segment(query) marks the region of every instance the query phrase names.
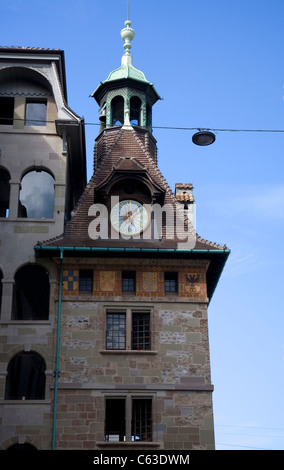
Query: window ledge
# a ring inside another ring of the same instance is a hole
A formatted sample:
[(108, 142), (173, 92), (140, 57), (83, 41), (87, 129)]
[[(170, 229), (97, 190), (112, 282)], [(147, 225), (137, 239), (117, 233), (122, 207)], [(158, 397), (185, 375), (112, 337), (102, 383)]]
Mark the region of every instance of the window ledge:
[(19, 217), (15, 218), (6, 219), (9, 220), (13, 222), (19, 222), (40, 223), (48, 223), (55, 222), (55, 219), (53, 218), (30, 218), (28, 217), (24, 218)]
[(152, 442), (146, 441), (136, 441), (132, 442), (124, 441), (114, 442), (116, 441), (109, 442), (111, 441), (98, 441), (97, 443), (96, 441), (96, 446), (100, 447), (113, 448), (128, 448), (132, 447), (147, 448), (162, 448), (162, 443), (153, 441)]
[(43, 405), (49, 405), (51, 404), (51, 400), (37, 399), (39, 400), (35, 399), (16, 400), (6, 399), (8, 400), (2, 399), (4, 400), (0, 400), (0, 405)]
[(146, 355), (154, 355), (158, 354), (158, 351), (154, 350), (117, 350), (105, 349), (98, 351), (102, 354), (121, 354), (125, 355), (129, 354)]
[(2, 320), (0, 321), (0, 325), (21, 325), (19, 326), (26, 325), (30, 325), (28, 326), (34, 325), (32, 326), (38, 325), (42, 326), (45, 325), (49, 326), (51, 325), (51, 321), (49, 320), (40, 320), (36, 319), (38, 320)]

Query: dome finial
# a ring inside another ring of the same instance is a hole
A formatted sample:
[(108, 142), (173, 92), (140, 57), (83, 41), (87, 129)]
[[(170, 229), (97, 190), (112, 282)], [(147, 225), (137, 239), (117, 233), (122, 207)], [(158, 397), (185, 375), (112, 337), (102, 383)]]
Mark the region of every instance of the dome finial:
[(122, 38), (125, 42), (123, 46), (125, 50), (124, 54), (122, 57), (122, 64), (127, 65), (131, 65), (132, 63), (132, 57), (130, 53), (131, 45), (130, 43), (133, 39), (135, 35), (135, 31), (131, 28), (130, 29), (131, 23), (129, 19), (129, 6), (128, 8), (128, 18), (125, 22), (125, 24), (126, 28), (122, 29), (121, 34)]

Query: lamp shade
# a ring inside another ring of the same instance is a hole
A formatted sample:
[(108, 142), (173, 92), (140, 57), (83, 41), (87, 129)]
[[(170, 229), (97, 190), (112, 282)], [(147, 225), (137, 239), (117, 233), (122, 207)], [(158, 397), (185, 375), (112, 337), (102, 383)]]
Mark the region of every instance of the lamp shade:
[(206, 146), (211, 144), (214, 143), (215, 139), (215, 134), (211, 132), (204, 130), (206, 131), (200, 131), (196, 133), (192, 136), (192, 140), (194, 144), (201, 146)]

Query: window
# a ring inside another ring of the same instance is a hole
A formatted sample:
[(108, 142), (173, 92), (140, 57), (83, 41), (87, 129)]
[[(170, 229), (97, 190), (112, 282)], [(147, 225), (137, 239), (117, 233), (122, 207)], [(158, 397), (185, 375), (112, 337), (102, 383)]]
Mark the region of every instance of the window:
[(132, 97), (130, 100), (130, 121), (131, 125), (135, 125), (137, 126), (141, 125), (141, 100), (137, 97)]
[(124, 441), (126, 432), (125, 419), (125, 398), (115, 398), (113, 399), (106, 399), (105, 406), (105, 440), (110, 441)]
[(178, 292), (178, 273), (176, 272), (165, 272), (164, 275), (164, 290), (166, 294), (173, 294)]
[(29, 172), (22, 178), (19, 199), (18, 217), (31, 218), (53, 218), (54, 210), (54, 179), (49, 173), (43, 170), (34, 170)]
[(7, 373), (5, 396), (5, 399), (9, 400), (38, 399), (45, 399), (45, 373), (46, 367), (44, 359), (39, 355), (33, 352), (23, 352), (16, 355), (10, 362), (8, 366)]
[(150, 350), (150, 314), (142, 312), (136, 313), (134, 312), (132, 315), (132, 350)]
[(4, 217), (7, 218), (9, 213), (9, 209), (10, 189), (10, 177), (9, 173), (5, 170), (0, 168), (0, 217)]
[(89, 293), (93, 291), (93, 271), (91, 270), (80, 270), (79, 273), (79, 289), (80, 293), (85, 292)]
[(130, 307), (124, 312), (107, 312), (106, 350), (151, 350), (150, 333), (150, 312), (140, 311), (132, 311)]
[(25, 125), (32, 126), (45, 126), (46, 124), (47, 108), (47, 101), (45, 100), (41, 100), (27, 99), (26, 102), (25, 121)]
[(49, 274), (42, 266), (34, 265), (27, 265), (18, 270), (15, 276), (14, 283), (12, 310), (12, 320), (47, 320), (49, 316), (49, 295), (50, 291)]
[(14, 107), (14, 98), (12, 97), (1, 97), (0, 100), (0, 125), (13, 125)]
[(122, 292), (125, 293), (135, 293), (136, 291), (136, 272), (134, 271), (123, 271), (122, 274)]
[(124, 124), (124, 99), (120, 96), (118, 96), (113, 99), (111, 104), (112, 120), (112, 126), (120, 126)]
[(106, 349), (125, 349), (126, 343), (126, 313), (107, 313), (107, 340)]
[(126, 396), (128, 397), (112, 398), (107, 398), (105, 404), (105, 440), (108, 441), (152, 441), (152, 398), (145, 398)]
[(140, 399), (136, 398), (132, 400), (132, 429), (131, 433), (134, 441), (152, 441), (152, 399)]

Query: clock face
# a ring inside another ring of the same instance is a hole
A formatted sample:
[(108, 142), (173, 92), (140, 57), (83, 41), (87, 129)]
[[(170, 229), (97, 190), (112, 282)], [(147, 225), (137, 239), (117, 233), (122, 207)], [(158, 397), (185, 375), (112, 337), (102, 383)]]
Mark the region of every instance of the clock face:
[(121, 201), (114, 206), (111, 211), (110, 217), (113, 228), (122, 234), (129, 235), (135, 235), (140, 233), (146, 226), (148, 222), (148, 215), (146, 210), (141, 203), (131, 200), (127, 200)]

